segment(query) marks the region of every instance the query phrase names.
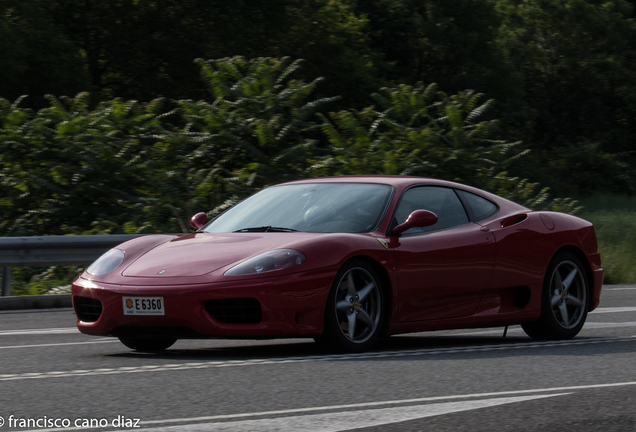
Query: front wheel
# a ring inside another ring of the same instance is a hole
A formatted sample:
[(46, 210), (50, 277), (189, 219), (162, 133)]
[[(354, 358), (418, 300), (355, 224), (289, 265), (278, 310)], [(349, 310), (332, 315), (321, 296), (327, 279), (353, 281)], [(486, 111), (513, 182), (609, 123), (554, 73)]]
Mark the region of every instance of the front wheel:
[(326, 343), (340, 351), (353, 352), (360, 352), (366, 350), (376, 341), (384, 320), (384, 295), (380, 281), (373, 267), (363, 261), (356, 260), (346, 264), (339, 270), (331, 288), (325, 313), (325, 328), (323, 336), (317, 340)]
[(124, 337), (119, 337), (120, 342), (129, 348), (137, 351), (144, 352), (157, 352), (164, 351), (175, 343), (177, 339), (171, 338), (146, 338)]
[(541, 306), (542, 311), (540, 319), (536, 322), (521, 324), (524, 330), (531, 338), (547, 340), (570, 339), (579, 333), (585, 322), (588, 309), (588, 280), (582, 264), (576, 256), (567, 252), (561, 252), (554, 256), (548, 267), (544, 281)]

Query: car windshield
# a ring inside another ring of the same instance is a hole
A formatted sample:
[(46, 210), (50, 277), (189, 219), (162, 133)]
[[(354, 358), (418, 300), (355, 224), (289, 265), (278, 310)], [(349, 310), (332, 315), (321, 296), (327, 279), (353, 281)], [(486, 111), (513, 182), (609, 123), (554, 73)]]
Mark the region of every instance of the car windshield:
[(243, 201), (219, 216), (204, 228), (204, 232), (284, 232), (295, 231), (325, 233), (355, 233), (370, 232), (378, 225), (391, 195), (392, 187), (384, 184), (358, 183), (308, 183), (274, 186), (263, 190)]

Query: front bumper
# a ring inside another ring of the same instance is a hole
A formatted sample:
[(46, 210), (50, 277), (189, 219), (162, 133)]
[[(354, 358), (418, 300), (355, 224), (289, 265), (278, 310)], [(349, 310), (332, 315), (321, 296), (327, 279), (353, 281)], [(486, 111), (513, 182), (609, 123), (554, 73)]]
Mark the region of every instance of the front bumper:
[[(167, 336), (179, 338), (203, 338), (210, 337), (243, 338), (313, 336), (321, 334), (323, 330), (325, 308), (330, 287), (337, 270), (328, 271), (323, 270), (257, 279), (190, 285), (154, 286), (132, 286), (108, 284), (95, 282), (80, 278), (74, 282), (72, 288), (73, 304), (78, 317), (77, 326), (82, 333), (105, 336)], [(209, 300), (236, 299), (242, 298), (256, 299), (260, 305), (262, 320), (257, 323), (226, 323), (214, 318), (205, 305)], [(163, 297), (165, 312), (164, 316), (124, 315), (122, 296)], [(101, 313), (93, 313), (94, 318), (82, 320), (78, 316), (87, 316), (77, 312), (81, 298), (98, 300), (101, 304)]]

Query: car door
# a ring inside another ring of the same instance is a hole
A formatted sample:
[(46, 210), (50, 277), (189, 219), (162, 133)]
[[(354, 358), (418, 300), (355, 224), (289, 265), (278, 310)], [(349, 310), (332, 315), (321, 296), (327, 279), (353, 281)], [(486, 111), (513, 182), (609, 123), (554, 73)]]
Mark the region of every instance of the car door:
[(407, 322), (449, 318), (470, 315), (476, 311), (482, 295), (489, 286), (495, 262), (495, 244), (493, 235), (481, 226), (471, 221), (465, 208), (454, 189), (434, 186), (419, 186), (408, 189), (403, 195), (394, 213), (394, 225), (404, 222), (412, 211), (423, 209), (434, 212), (438, 217), (438, 222), (432, 226), (407, 230), (399, 238), (395, 250), (398, 275), (399, 303), (400, 322)]

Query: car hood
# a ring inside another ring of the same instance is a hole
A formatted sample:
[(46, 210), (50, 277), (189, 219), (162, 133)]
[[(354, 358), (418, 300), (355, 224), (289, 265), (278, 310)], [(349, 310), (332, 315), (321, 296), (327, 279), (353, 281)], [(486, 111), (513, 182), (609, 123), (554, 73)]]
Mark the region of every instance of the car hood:
[(123, 270), (122, 276), (127, 277), (160, 278), (180, 278), (201, 276), (267, 251), (284, 247), (285, 244), (317, 235), (305, 233), (197, 233), (176, 237), (160, 244), (143, 253)]

